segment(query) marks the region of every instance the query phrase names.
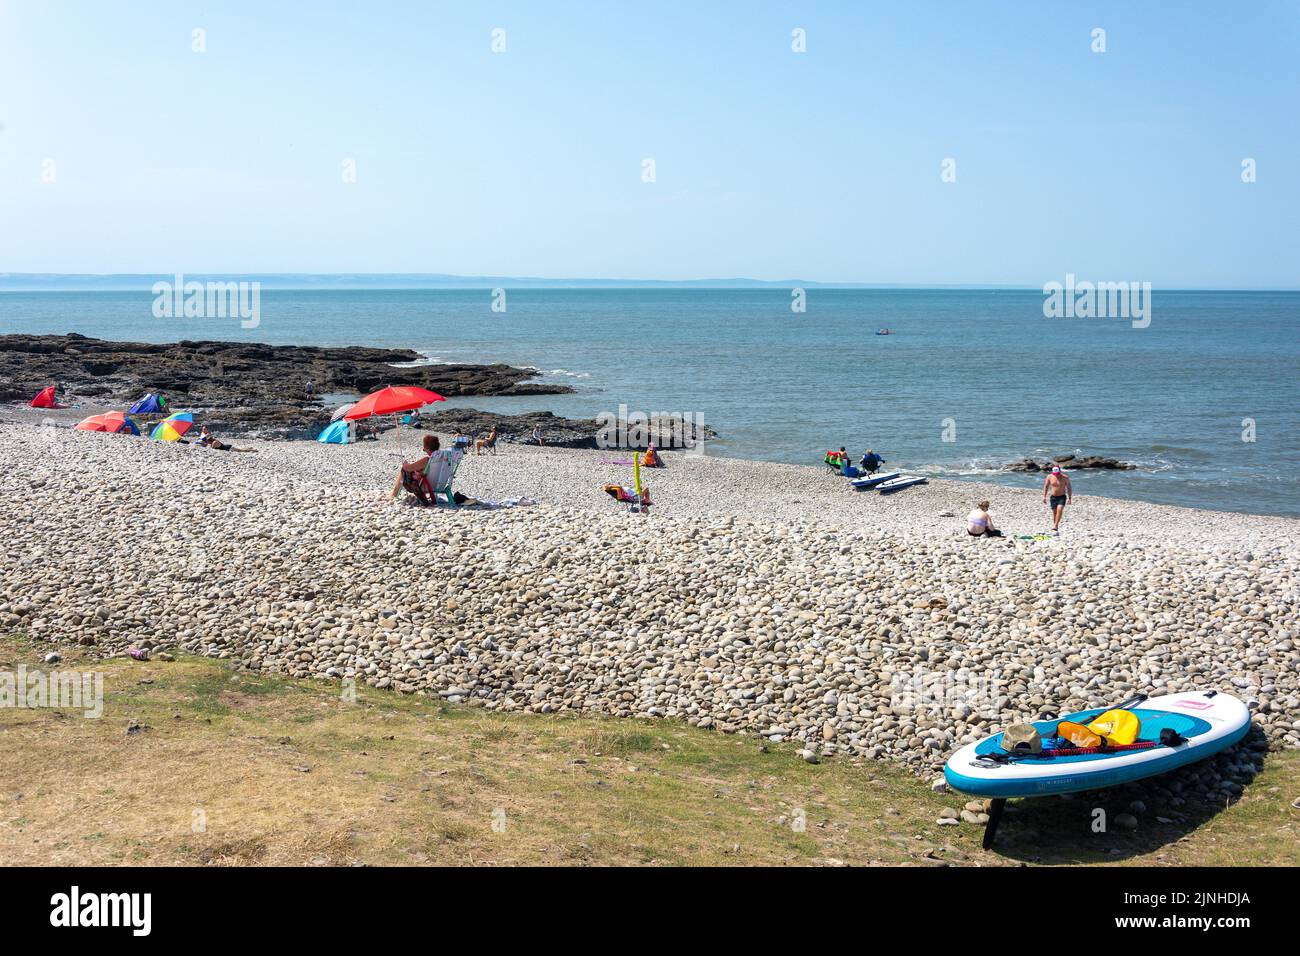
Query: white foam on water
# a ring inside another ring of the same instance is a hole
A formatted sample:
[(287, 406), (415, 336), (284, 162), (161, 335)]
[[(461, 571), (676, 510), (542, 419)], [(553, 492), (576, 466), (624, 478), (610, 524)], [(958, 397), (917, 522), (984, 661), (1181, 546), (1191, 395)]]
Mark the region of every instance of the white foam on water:
[(416, 349), (416, 351), (422, 357), (410, 362), (394, 363), (390, 363), (392, 367), (399, 368), (411, 368), (437, 365), (454, 364), (443, 356), (436, 355), (429, 351)]

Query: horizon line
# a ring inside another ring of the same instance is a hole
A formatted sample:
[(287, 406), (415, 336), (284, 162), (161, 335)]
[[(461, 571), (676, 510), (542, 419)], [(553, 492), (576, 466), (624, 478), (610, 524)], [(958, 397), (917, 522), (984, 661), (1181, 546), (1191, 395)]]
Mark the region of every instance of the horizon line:
[[(179, 274), (197, 278), (299, 280), (331, 281), (350, 280), (365, 282), (370, 288), (402, 290), (398, 287), (375, 286), (376, 281), (401, 280), (407, 283), (427, 282), (446, 287), (490, 288), (495, 285), (512, 284), (518, 287), (582, 288), (615, 287), (626, 289), (661, 287), (665, 286), (727, 289), (750, 288), (816, 288), (836, 290), (864, 290), (1043, 291), (1039, 286), (1020, 283), (998, 282), (961, 283), (923, 282), (919, 283), (792, 279), (774, 280), (745, 277), (674, 278), (670, 279), (580, 277), (553, 278), (540, 276), (466, 275), (446, 273), (399, 272), (183, 272)], [(0, 291), (48, 291), (43, 289), (4, 289), (5, 284), (23, 282), (54, 284), (65, 282), (126, 282), (173, 277), (175, 272), (119, 272), (108, 273), (0, 272)], [(1284, 287), (1167, 286), (1163, 291), (1214, 292), (1297, 292), (1300, 286)], [(1111, 281), (1086, 279), (1080, 281)]]

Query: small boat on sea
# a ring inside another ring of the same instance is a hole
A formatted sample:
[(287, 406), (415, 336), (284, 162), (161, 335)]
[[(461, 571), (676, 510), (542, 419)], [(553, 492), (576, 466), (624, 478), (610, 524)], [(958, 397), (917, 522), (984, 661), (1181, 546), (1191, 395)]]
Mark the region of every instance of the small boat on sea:
[(882, 328), (877, 330), (876, 335), (888, 335), (893, 334), (893, 330), (886, 328)]

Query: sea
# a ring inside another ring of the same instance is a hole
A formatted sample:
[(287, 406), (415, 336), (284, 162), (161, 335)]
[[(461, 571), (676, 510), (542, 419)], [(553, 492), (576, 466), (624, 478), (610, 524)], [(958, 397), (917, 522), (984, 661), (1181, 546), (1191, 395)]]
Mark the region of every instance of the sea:
[(826, 450), (844, 446), (855, 461), (869, 446), (884, 457), (890, 470), (1038, 489), (1043, 477), (1006, 471), (1003, 466), (1027, 456), (1101, 455), (1136, 464), (1132, 471), (1078, 471), (1073, 477), (1076, 493), (1230, 511), (1300, 516), (1300, 292), (1154, 291), (1144, 319), (1045, 316), (1043, 291), (1030, 289), (893, 289), (805, 288), (802, 303), (790, 287), (709, 288), (267, 288), (261, 290), (256, 328), (235, 318), (158, 318), (148, 283), (137, 289), (0, 291), (0, 332), (79, 333), (98, 338), (153, 342), (212, 339), (303, 345), (360, 345), (411, 348), (427, 362), (499, 362), (535, 368), (540, 380), (572, 387), (565, 395), (456, 399), (448, 403), (510, 413), (545, 409), (573, 419), (641, 412), (683, 414), (717, 432), (706, 455), (819, 465)]

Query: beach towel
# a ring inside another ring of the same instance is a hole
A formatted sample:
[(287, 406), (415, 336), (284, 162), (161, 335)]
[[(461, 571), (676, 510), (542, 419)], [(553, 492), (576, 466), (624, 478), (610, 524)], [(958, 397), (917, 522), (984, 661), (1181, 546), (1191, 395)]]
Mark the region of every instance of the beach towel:
[(497, 510), (507, 508), (537, 505), (539, 501), (526, 497), (514, 497), (504, 499), (490, 500), (468, 499), (460, 503), (462, 507), (483, 510)]
[(599, 459), (602, 463), (607, 464), (625, 466), (629, 466), (634, 464), (633, 459)]

